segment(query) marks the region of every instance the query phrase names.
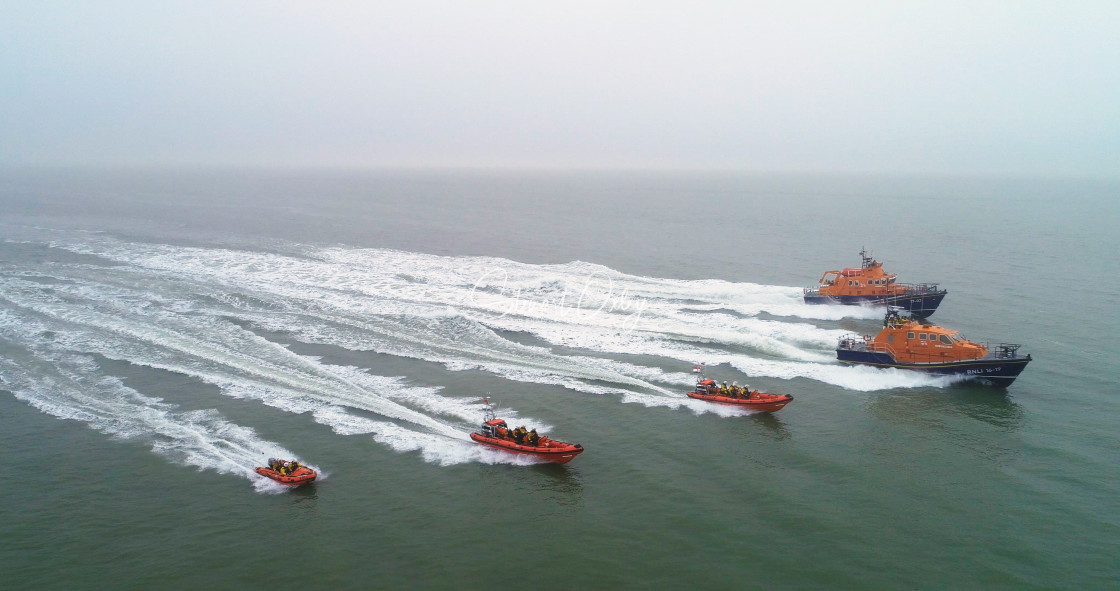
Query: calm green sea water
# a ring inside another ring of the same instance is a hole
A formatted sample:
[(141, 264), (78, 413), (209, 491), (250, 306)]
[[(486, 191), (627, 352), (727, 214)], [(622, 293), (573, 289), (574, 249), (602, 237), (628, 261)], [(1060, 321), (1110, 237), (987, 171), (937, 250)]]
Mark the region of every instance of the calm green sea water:
[[(1120, 579), (1117, 424), (1120, 184), (1072, 180), (635, 174), (301, 173), (58, 173), (6, 173), (0, 179), (0, 452), (9, 471), (0, 512), (0, 563), (7, 589), (459, 588), (498, 584), (551, 589), (653, 588), (764, 589), (1113, 588)], [(950, 293), (932, 319), (975, 340), (1020, 342), (1035, 360), (1007, 390), (835, 364), (832, 349), (838, 334), (877, 331), (881, 310), (802, 306), (799, 291), (830, 269), (855, 265), (864, 245), (906, 282), (939, 281)], [(586, 452), (566, 466), (531, 464), (469, 442), (487, 392), (500, 403), (499, 414), (585, 446)], [(795, 395), (795, 402), (774, 415), (752, 415), (686, 400), (692, 364), (702, 360), (710, 376)], [(324, 474), (314, 486), (287, 492), (260, 480), (250, 469), (273, 454), (298, 457)]]

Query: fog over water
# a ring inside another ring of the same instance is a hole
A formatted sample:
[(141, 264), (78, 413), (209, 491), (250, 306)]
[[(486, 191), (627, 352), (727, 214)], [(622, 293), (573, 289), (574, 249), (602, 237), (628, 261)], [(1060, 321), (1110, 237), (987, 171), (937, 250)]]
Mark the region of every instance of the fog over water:
[(596, 3), (447, 2), (427, 0), (407, 3), (193, 2), (17, 3), (7, 7), (0, 28), (0, 166), (110, 165), (343, 166), (594, 168), (650, 168), (1115, 175), (1120, 143), (1120, 4), (1113, 2), (702, 3), (644, 2)]

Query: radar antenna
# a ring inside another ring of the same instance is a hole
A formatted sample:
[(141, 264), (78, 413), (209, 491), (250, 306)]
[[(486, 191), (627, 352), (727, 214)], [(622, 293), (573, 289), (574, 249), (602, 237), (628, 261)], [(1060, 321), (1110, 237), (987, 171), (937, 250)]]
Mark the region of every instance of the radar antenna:
[(862, 268), (867, 269), (871, 267), (874, 262), (873, 256), (869, 256), (865, 248), (866, 247), (861, 247), (860, 255), (862, 260)]

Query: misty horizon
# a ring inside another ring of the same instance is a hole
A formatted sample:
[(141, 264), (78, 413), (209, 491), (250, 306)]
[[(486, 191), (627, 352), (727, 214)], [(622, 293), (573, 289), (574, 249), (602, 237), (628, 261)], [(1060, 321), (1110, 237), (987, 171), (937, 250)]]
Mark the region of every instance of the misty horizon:
[(906, 3), (901, 5), (804, 3), (769, 5), (651, 3), (528, 5), (513, 2), (307, 5), (296, 3), (178, 3), (154, 5), (113, 2), (92, 6), (48, 2), (12, 7), (3, 26), (0, 168), (192, 169), (635, 171), (1077, 177), (1116, 178), (1120, 141), (1120, 5), (1112, 3)]

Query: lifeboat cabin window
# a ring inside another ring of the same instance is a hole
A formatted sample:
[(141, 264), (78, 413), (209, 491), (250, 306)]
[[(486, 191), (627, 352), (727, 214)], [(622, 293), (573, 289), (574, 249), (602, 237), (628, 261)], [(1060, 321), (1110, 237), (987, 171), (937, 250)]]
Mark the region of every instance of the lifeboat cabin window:
[(940, 342), (947, 345), (951, 345), (952, 343), (948, 336), (943, 334), (944, 335), (940, 335)]
[(927, 334), (925, 333), (920, 333), (919, 336), (919, 340), (927, 340)]
[(894, 334), (892, 333), (893, 334), (888, 334), (887, 339), (887, 340), (889, 343), (893, 343), (894, 338)]
[(915, 333), (913, 332), (908, 332), (907, 335), (907, 339), (914, 339), (915, 337)]

